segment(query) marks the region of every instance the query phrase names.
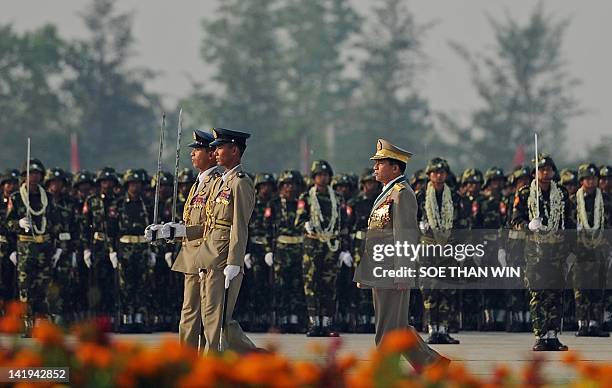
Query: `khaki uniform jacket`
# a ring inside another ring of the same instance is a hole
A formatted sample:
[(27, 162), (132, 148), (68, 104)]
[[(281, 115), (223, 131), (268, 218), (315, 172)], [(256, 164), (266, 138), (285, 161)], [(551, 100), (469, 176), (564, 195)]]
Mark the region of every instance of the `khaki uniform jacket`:
[[(412, 189), (404, 179), (400, 179), (378, 198), (374, 205), (369, 217), (364, 254), (355, 272), (354, 281), (358, 283), (361, 288), (379, 288), (396, 289), (399, 283), (409, 287), (415, 283), (414, 278), (392, 276), (376, 277), (375, 274), (382, 274), (382, 270), (396, 270), (404, 268), (416, 268), (416, 261), (410, 261), (411, 257), (405, 255), (402, 247), (400, 255), (392, 254), (387, 256), (379, 244), (396, 246), (396, 242), (412, 244), (416, 246), (419, 242), (419, 233), (417, 221), (417, 203), (415, 195)], [(378, 270), (374, 271), (376, 267), (382, 267)]]
[(227, 176), (225, 181), (220, 177), (214, 181), (206, 205), (207, 218), (204, 233), (204, 239), (199, 249), (196, 259), (197, 267), (207, 269), (221, 269), (228, 265), (243, 266), (248, 237), (248, 226), (255, 202), (255, 191), (254, 184), (250, 177), (238, 166)]
[(196, 258), (199, 248), (203, 241), (203, 235), (206, 218), (205, 205), (215, 179), (221, 176), (221, 167), (216, 167), (210, 174), (205, 177), (201, 189), (197, 192), (199, 181), (195, 182), (191, 189), (186, 202), (183, 217), (183, 221), (186, 226), (186, 236), (181, 240), (182, 247), (172, 267), (173, 271), (191, 274), (198, 274), (198, 267), (196, 264)]

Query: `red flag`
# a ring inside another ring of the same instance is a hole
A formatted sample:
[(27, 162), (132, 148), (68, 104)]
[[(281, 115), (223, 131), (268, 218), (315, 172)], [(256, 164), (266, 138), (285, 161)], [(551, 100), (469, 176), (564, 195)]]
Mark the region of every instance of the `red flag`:
[(72, 133), (70, 137), (71, 155), (71, 160), (70, 165), (72, 173), (77, 173), (80, 169), (80, 162), (79, 158), (78, 149), (77, 135), (76, 133)]
[(515, 152), (512, 163), (512, 167), (523, 165), (525, 161), (525, 153), (524, 146), (523, 144), (519, 144), (516, 149)]

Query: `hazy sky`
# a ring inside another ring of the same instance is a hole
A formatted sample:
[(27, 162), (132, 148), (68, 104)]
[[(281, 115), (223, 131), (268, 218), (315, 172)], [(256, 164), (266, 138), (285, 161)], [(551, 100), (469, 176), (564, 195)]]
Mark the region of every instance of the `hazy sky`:
[[(436, 21), (425, 42), (425, 50), (432, 62), (432, 66), (421, 82), (422, 94), (429, 98), (433, 109), (449, 112), (464, 119), (480, 103), (471, 85), (468, 68), (448, 45), (449, 39), (459, 42), (472, 51), (493, 46), (493, 39), (486, 15), (501, 19), (506, 11), (524, 22), (537, 2), (528, 0), (412, 0), (407, 2), (419, 22)], [(200, 21), (214, 12), (218, 1), (210, 0), (185, 0), (163, 1), (139, 0), (117, 0), (120, 11), (134, 11), (135, 54), (131, 64), (146, 66), (160, 72), (159, 77), (150, 82), (150, 89), (165, 94), (167, 102), (174, 102), (190, 90), (190, 79), (201, 79), (211, 71), (201, 60), (199, 54), (201, 31)], [(565, 38), (564, 47), (571, 74), (584, 82), (575, 93), (588, 113), (573, 120), (568, 131), (568, 150), (572, 156), (583, 154), (588, 144), (593, 144), (604, 134), (611, 135), (612, 111), (610, 104), (612, 87), (612, 55), (609, 48), (612, 28), (609, 18), (612, 13), (612, 0), (549, 0), (543, 2), (547, 10), (560, 17), (571, 17), (572, 21)], [(79, 37), (86, 31), (77, 14), (90, 2), (83, 0), (1, 0), (0, 24), (12, 23), (18, 31), (34, 28), (48, 22), (56, 24), (63, 37)], [(374, 0), (353, 0), (360, 10), (367, 11)]]

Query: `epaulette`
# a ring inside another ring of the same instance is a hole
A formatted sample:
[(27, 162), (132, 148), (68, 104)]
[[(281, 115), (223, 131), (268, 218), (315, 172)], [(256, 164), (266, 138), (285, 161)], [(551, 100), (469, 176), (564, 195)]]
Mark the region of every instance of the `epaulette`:
[(400, 191), (405, 189), (405, 186), (399, 183), (395, 183), (393, 187), (393, 189), (399, 192)]
[(239, 172), (235, 175), (240, 178), (242, 178), (246, 176), (246, 174), (242, 171)]

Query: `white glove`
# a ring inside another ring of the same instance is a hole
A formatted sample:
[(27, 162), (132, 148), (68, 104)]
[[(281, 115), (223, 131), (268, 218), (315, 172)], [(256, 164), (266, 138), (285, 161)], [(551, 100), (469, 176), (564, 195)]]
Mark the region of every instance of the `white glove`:
[(171, 229), (174, 228), (174, 237), (186, 237), (186, 226), (183, 224), (172, 222), (163, 225), (161, 229), (161, 234), (160, 238), (170, 238), (171, 234)]
[(506, 255), (506, 251), (502, 248), (501, 247), (498, 251), (498, 261), (502, 267), (506, 267), (507, 266)]
[(272, 267), (273, 263), (273, 253), (271, 252), (269, 252), (265, 254), (264, 260), (266, 264), (270, 267)]
[(535, 219), (531, 220), (528, 226), (531, 232), (532, 231), (537, 231), (542, 227), (541, 218), (537, 217), (539, 218), (533, 218)]
[(9, 255), (9, 259), (16, 267), (17, 265), (17, 253), (18, 252), (14, 251)]
[(579, 231), (583, 230), (583, 226), (579, 221), (577, 224), (577, 231)]
[(173, 252), (166, 252), (164, 258), (167, 264), (169, 269), (170, 268), (172, 267), (172, 260)]
[(203, 281), (205, 277), (205, 273), (203, 269), (199, 269), (198, 271), (198, 275), (200, 279), (200, 281)]
[(76, 252), (73, 252), (71, 258), (71, 264), (73, 268), (76, 268), (77, 266), (77, 256)]
[(305, 229), (308, 234), (312, 234), (313, 232), (313, 230), (311, 225), (309, 221), (308, 220), (305, 224)]
[(426, 232), (430, 227), (428, 223), (425, 221), (420, 221), (419, 223), (419, 227), (422, 232)]
[(61, 248), (57, 248), (55, 253), (52, 257), (53, 261), (53, 265), (52, 263), (53, 268), (55, 268), (60, 257), (63, 251)]
[(348, 267), (352, 267), (353, 261), (353, 259), (351, 255), (348, 251), (342, 251), (339, 256), (339, 260), (341, 265), (343, 264)]
[(109, 254), (109, 258), (111, 262), (113, 268), (116, 269), (118, 265), (118, 263), (117, 252), (110, 252)]
[(236, 265), (227, 265), (224, 270), (225, 280), (225, 289), (229, 288), (230, 283), (233, 278), (234, 278), (240, 273), (241, 267)]
[(30, 220), (26, 217), (19, 219), (19, 226), (27, 232), (31, 227)]
[(252, 267), (252, 263), (251, 254), (249, 253), (247, 253), (244, 258), (244, 262), (247, 269), (250, 269)]
[[(144, 233), (145, 238), (148, 242), (153, 240), (153, 233), (154, 231), (158, 231), (162, 228), (162, 225), (158, 224), (151, 224), (146, 227)], [(156, 238), (160, 238), (159, 233), (156, 236)]]
[(83, 254), (83, 258), (86, 266), (87, 268), (91, 268), (92, 264), (91, 257), (91, 250), (87, 249), (85, 249)]
[(157, 258), (155, 253), (151, 252), (149, 254), (149, 263), (148, 263), (151, 268), (155, 267), (156, 261)]

